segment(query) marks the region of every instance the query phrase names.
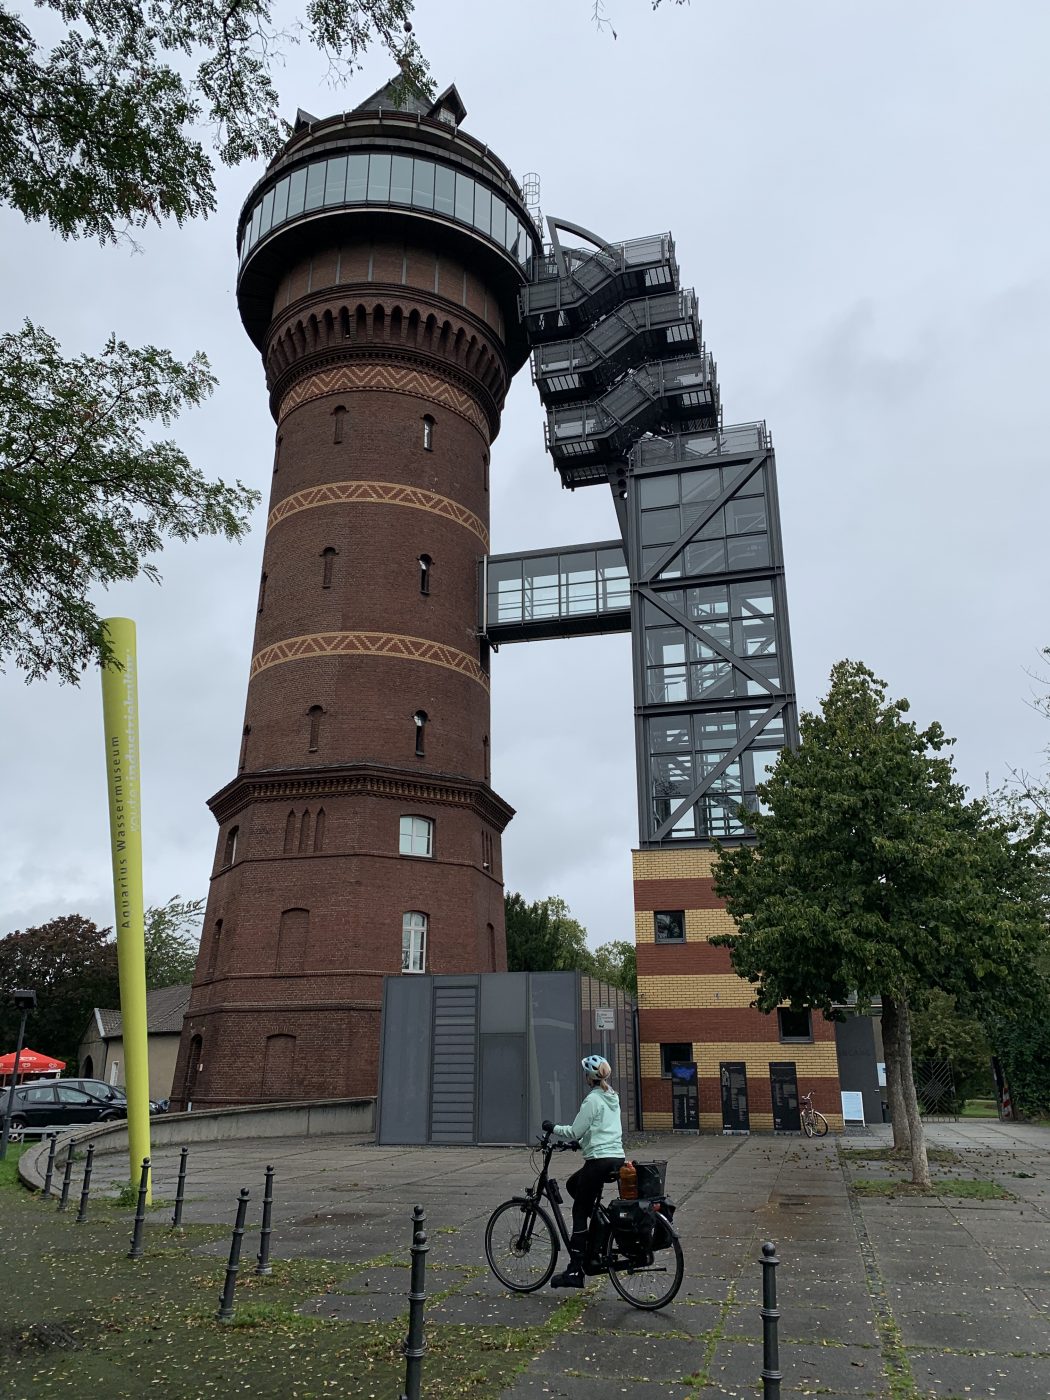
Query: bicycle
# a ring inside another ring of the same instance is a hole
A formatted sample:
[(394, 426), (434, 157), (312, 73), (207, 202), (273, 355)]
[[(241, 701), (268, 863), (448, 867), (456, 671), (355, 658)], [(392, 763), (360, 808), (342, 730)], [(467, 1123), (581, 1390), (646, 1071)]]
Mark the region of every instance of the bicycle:
[[(488, 1264), (499, 1281), (514, 1292), (531, 1293), (545, 1285), (554, 1273), (559, 1251), (559, 1239), (568, 1253), (571, 1239), (561, 1211), (563, 1200), (559, 1185), (548, 1173), (554, 1151), (578, 1150), (579, 1143), (559, 1144), (546, 1132), (530, 1152), (530, 1162), (535, 1170), (537, 1150), (543, 1154), (534, 1186), (496, 1207), (485, 1228), (485, 1251)], [(590, 1226), (584, 1272), (592, 1276), (606, 1272), (616, 1291), (633, 1307), (653, 1311), (670, 1303), (679, 1291), (684, 1275), (684, 1257), (678, 1235), (669, 1216), (674, 1210), (664, 1213), (660, 1201), (636, 1203), (652, 1209), (640, 1213), (652, 1218), (653, 1236), (649, 1241), (622, 1242), (618, 1238), (608, 1211), (599, 1197)], [(670, 1252), (672, 1265), (656, 1262)]]
[(801, 1128), (807, 1137), (822, 1137), (826, 1135), (829, 1129), (828, 1120), (812, 1106), (812, 1093), (800, 1096), (801, 1116)]

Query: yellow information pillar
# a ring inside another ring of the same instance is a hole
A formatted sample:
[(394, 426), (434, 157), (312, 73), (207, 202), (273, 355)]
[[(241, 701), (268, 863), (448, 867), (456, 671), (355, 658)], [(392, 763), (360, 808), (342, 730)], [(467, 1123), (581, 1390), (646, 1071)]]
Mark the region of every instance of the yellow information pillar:
[(150, 1112), (145, 967), (136, 632), (133, 620), (113, 617), (104, 621), (118, 665), (103, 668), (102, 681), (107, 781), (110, 818), (120, 996), (127, 1103), (131, 1183), (138, 1186), (143, 1159), (150, 1157)]

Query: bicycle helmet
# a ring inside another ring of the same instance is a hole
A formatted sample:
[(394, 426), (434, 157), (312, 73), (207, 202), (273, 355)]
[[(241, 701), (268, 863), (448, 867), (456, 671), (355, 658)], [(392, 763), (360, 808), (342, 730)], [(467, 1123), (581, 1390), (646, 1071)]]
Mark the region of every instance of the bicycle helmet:
[(599, 1055), (593, 1054), (584, 1058), (581, 1062), (584, 1072), (589, 1081), (607, 1080), (612, 1072), (609, 1062)]

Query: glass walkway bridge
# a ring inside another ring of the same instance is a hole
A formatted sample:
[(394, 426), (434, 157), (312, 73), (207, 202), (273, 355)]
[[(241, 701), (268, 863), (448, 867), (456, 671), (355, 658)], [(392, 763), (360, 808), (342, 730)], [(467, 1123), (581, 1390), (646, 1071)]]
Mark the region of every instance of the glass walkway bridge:
[(483, 565), (479, 630), (493, 647), (504, 643), (631, 631), (629, 574), (623, 543), (617, 540), (558, 549), (489, 556)]

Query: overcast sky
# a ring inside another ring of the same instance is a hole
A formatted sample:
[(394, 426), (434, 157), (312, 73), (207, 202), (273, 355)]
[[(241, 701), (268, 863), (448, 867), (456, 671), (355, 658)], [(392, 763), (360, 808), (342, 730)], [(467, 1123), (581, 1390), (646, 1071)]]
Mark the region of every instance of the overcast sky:
[[(469, 112), (464, 127), (493, 148), (517, 174), (540, 172), (544, 212), (579, 222), (614, 241), (671, 230), (685, 285), (696, 286), (707, 342), (718, 363), (726, 423), (766, 418), (776, 443), (796, 678), (801, 706), (814, 707), (838, 658), (860, 658), (910, 700), (919, 723), (938, 718), (956, 738), (959, 774), (977, 791), (1015, 765), (1039, 767), (1050, 728), (1030, 707), (1040, 646), (1050, 643), (1047, 603), (1047, 385), (1050, 368), (1050, 280), (1047, 263), (1050, 5), (1031, 3), (753, 3), (731, 0), (651, 11), (649, 0), (607, 0), (619, 40), (593, 29), (590, 0), (533, 0), (526, 5), (419, 0), (415, 26), (440, 88), (455, 80)], [(219, 210), (209, 221), (147, 233), (141, 254), (69, 243), (2, 213), (3, 326), (31, 316), (59, 337), (68, 352), (99, 349), (108, 332), (187, 355), (205, 348), (221, 381), (211, 402), (177, 422), (174, 436), (207, 473), (246, 480), (265, 494), (248, 542), (171, 546), (160, 559), (164, 582), (114, 587), (101, 603), (105, 615), (131, 615), (139, 626), (146, 902), (206, 895), (216, 830), (204, 801), (235, 773), (255, 611), (273, 440), (260, 359), (240, 327), (235, 302), (236, 213), (262, 167), (220, 172)], [(529, 897), (564, 896), (595, 942), (633, 935), (630, 850), (637, 842), (629, 638), (618, 636), (504, 647), (493, 660), (493, 786), (518, 812), (504, 838), (505, 883)], [(0, 848), (0, 933), (73, 911), (113, 923), (98, 675), (74, 690), (9, 674), (0, 680), (6, 836)], [(492, 454), (492, 548), (497, 552), (610, 538), (617, 532), (607, 489), (563, 492), (543, 445), (541, 406), (525, 369), (517, 377)], [(347, 110), (387, 79), (392, 65), (377, 55), (349, 88), (326, 88), (322, 61), (301, 48), (277, 75), (286, 113)]]

